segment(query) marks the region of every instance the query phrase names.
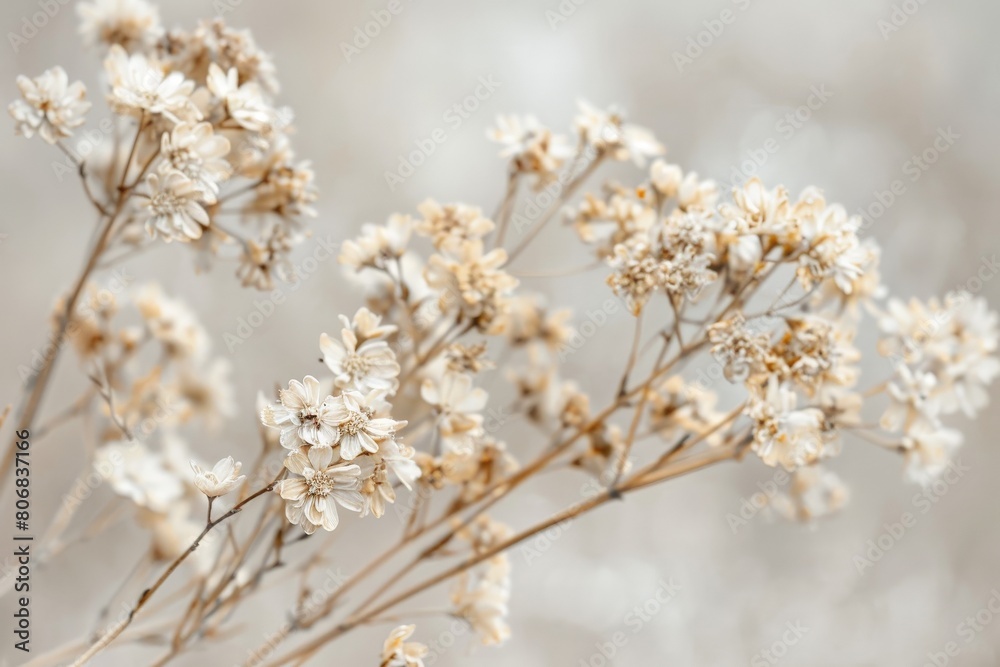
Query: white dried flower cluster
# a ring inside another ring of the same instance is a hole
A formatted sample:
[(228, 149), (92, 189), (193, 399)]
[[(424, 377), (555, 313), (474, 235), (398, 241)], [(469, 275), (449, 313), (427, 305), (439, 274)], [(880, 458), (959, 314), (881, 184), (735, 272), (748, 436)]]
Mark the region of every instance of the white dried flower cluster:
[[(638, 316), (657, 295), (663, 294), (678, 317), (697, 308), (703, 292), (734, 297), (734, 307), (706, 327), (711, 350), (727, 379), (747, 386), (747, 413), (753, 423), (752, 447), (765, 463), (796, 471), (837, 453), (840, 431), (863, 429), (859, 416), (863, 396), (855, 392), (860, 354), (853, 344), (860, 317), (859, 305), (875, 312), (886, 337), (879, 350), (897, 357), (896, 378), (877, 389), (892, 401), (880, 424), (889, 431), (903, 430), (887, 440), (906, 454), (912, 477), (925, 481), (948, 465), (948, 452), (960, 439), (957, 432), (942, 426), (937, 416), (961, 410), (971, 416), (986, 402), (985, 386), (998, 374), (996, 318), (981, 301), (954, 294), (944, 304), (890, 301), (885, 308), (877, 304), (885, 296), (877, 272), (879, 252), (872, 239), (860, 239), (860, 221), (810, 187), (794, 202), (783, 187), (767, 189), (756, 177), (734, 190), (732, 202), (718, 204), (713, 185), (689, 183), (680, 168), (657, 161), (652, 167), (650, 181), (631, 192), (617, 186), (603, 199), (589, 195), (583, 206), (572, 213), (577, 228), (613, 271), (607, 282)], [(786, 264), (796, 280), (761, 314), (746, 316), (740, 292), (782, 270)], [(601, 222), (612, 222), (610, 232), (598, 233)], [(801, 296), (788, 297), (797, 283)], [(676, 208), (664, 214), (671, 201)]]
[(161, 240), (195, 244), (199, 269), (210, 265), (214, 257), (236, 255), (242, 284), (269, 290), (275, 277), (288, 281), (296, 279), (287, 254), (305, 238), (301, 217), (314, 215), (315, 188), (309, 163), (296, 160), (289, 142), (291, 111), (276, 106), (273, 97), (278, 88), (271, 57), (259, 50), (249, 32), (228, 28), (221, 19), (202, 23), (192, 31), (163, 30), (156, 7), (145, 0), (95, 0), (77, 5), (85, 42), (105, 52), (103, 65), (108, 105), (115, 116), (109, 140), (82, 158), (66, 142), (83, 123), (90, 105), (82, 82), (69, 83), (65, 70), (55, 66), (37, 78), (17, 77), (22, 98), (8, 106), (19, 133), (29, 138), (36, 133), (62, 149), (68, 160), (56, 166), (67, 173), (79, 171), (90, 200), (115, 232), (102, 243), (102, 251), (122, 250), (121, 257)]
[[(974, 417), (988, 403), (988, 387), (1000, 372), (998, 318), (982, 299), (961, 292), (928, 302), (888, 299), (878, 277), (879, 249), (855, 218), (811, 187), (797, 197), (752, 178), (723, 201), (715, 183), (659, 158), (666, 150), (649, 130), (627, 123), (622, 112), (583, 105), (567, 140), (529, 116), (503, 116), (488, 136), (502, 145), (508, 186), (497, 208), (424, 199), (411, 214), (393, 214), (343, 243), (338, 260), (365, 303), (334, 332), (319, 335), (322, 373), (298, 372), (274, 394), (257, 398), (261, 447), (250, 470), (229, 455), (210, 466), (186, 447), (235, 413), (229, 363), (212, 355), (209, 336), (188, 306), (151, 284), (130, 288), (127, 300), (97, 287), (90, 273), (144, 248), (175, 240), (196, 248), (199, 268), (235, 249), (242, 282), (262, 289), (290, 274), (288, 254), (305, 235), (298, 218), (313, 214), (313, 173), (289, 148), (290, 114), (274, 105), (278, 86), (272, 62), (248, 33), (211, 20), (190, 31), (165, 30), (147, 0), (96, 0), (79, 4), (84, 38), (105, 52), (106, 97), (116, 117), (114, 147), (81, 162), (64, 143), (83, 122), (88, 105), (82, 87), (57, 68), (18, 83), (24, 99), (10, 106), (18, 131), (64, 148), (101, 223), (85, 271), (52, 315), (56, 339), (70, 342), (93, 386), (42, 431), (83, 415), (93, 425), (91, 463), (149, 532), (152, 558), (171, 561), (123, 621), (102, 634), (78, 665), (109, 646), (189, 556), (196, 566), (185, 614), (160, 641), (172, 651), (163, 662), (203, 641), (224, 637), (230, 613), (254, 594), (271, 572), (292, 563), (300, 585), (290, 619), (249, 662), (331, 616), (340, 618), (272, 662), (297, 665), (352, 628), (393, 618), (395, 605), (448, 580), (452, 604), (443, 613), (467, 623), (482, 644), (498, 645), (510, 636), (511, 562), (505, 550), (615, 498), (719, 462), (747, 459), (791, 471), (793, 484), (772, 503), (781, 515), (808, 522), (841, 509), (849, 496), (838, 476), (823, 467), (847, 438), (859, 437), (903, 456), (909, 476), (926, 484), (944, 471), (962, 435), (943, 420), (959, 412)], [(521, 286), (522, 250), (561, 213), (594, 258), (573, 287), (602, 294), (604, 308), (575, 323), (572, 312)], [(325, 556), (325, 544), (299, 559), (288, 547), (319, 530), (337, 531), (344, 511), (382, 518), (392, 505), (402, 522), (401, 536), (332, 591), (309, 576)], [(556, 515), (515, 530), (486, 513), (541, 474), (583, 476), (586, 497)], [(402, 624), (383, 643), (381, 667), (423, 667), (432, 653)], [(409, 548), (417, 554), (355, 609), (339, 617), (349, 590)], [(862, 378), (859, 328), (873, 317), (888, 378)], [(632, 162), (643, 170), (635, 186), (612, 183), (574, 197), (607, 161)], [(573, 370), (604, 368), (605, 359), (623, 362), (616, 382), (571, 378)], [(59, 346), (43, 363), (27, 405), (39, 405)], [(393, 587), (423, 567), (451, 561), (399, 594)], [(256, 515), (252, 528), (212, 533), (218, 523)], [(600, 329), (619, 313), (634, 332), (626, 338)], [(217, 497), (233, 497), (229, 510), (212, 515)], [(543, 191), (553, 203), (537, 211)], [(58, 517), (65, 528), (75, 508)], [(527, 185), (534, 199), (519, 200)]]
[(325, 362), (335, 377), (325, 382), (308, 375), (303, 381), (293, 380), (280, 392), (277, 404), (265, 406), (261, 412), (261, 423), (280, 432), (280, 443), (288, 452), (284, 465), (293, 476), (280, 482), (276, 490), (286, 502), (286, 516), (290, 522), (301, 526), (309, 535), (319, 527), (331, 532), (339, 524), (338, 505), (352, 511), (382, 517), (386, 504), (395, 502), (395, 493), (389, 472), (410, 490), (420, 475), (420, 469), (412, 459), (414, 450), (396, 440), (396, 433), (407, 424), (390, 417), (391, 405), (385, 400), (395, 392), (400, 367), (385, 340), (396, 332), (396, 326), (380, 325), (380, 318), (363, 307), (349, 320), (342, 316), (341, 344), (324, 333), (319, 340)]

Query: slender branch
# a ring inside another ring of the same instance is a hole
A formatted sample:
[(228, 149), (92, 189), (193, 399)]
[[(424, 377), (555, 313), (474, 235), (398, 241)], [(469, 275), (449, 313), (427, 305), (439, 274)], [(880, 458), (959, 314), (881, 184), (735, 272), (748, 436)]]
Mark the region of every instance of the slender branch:
[(255, 492), (243, 500), (217, 519), (209, 521), (205, 527), (188, 548), (171, 563), (152, 586), (143, 591), (135, 605), (131, 610), (127, 617), (111, 628), (100, 638), (79, 658), (75, 661), (71, 667), (81, 667), (112, 643), (130, 624), (135, 616), (160, 588), (180, 565), (197, 549), (204, 537), (218, 525), (238, 513), (249, 503), (255, 499), (273, 490), (284, 474), (283, 470), (271, 483)]

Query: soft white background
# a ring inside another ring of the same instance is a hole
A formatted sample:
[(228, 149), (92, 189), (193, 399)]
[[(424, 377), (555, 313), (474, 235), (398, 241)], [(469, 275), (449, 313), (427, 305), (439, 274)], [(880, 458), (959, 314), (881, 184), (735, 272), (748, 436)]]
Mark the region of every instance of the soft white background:
[[(1000, 5), (986, 0), (930, 1), (886, 40), (877, 26), (892, 10), (887, 0), (753, 0), (745, 10), (727, 0), (673, 2), (588, 0), (553, 31), (545, 15), (557, 2), (403, 1), (404, 10), (349, 64), (339, 48), (385, 2), (244, 2), (225, 18), (253, 29), (261, 46), (274, 54), (283, 88), (280, 100), (296, 109), (299, 154), (313, 161), (322, 195), (314, 231), (339, 241), (394, 211), (410, 211), (425, 196), (476, 203), (490, 212), (503, 189), (503, 166), (483, 134), (498, 112), (531, 112), (553, 127), (567, 128), (580, 96), (600, 105), (618, 103), (667, 143), (671, 161), (727, 182), (734, 166), (773, 136), (781, 147), (759, 171), (767, 183), (784, 182), (793, 191), (815, 183), (853, 212), (903, 174), (904, 161), (931, 145), (939, 128), (952, 127), (961, 137), (869, 230), (884, 245), (884, 280), (897, 295), (926, 297), (963, 284), (1000, 245), (996, 219), (1000, 54), (995, 44)], [(951, 640), (961, 644), (957, 665), (992, 665), (1000, 661), (1000, 618), (967, 644), (956, 633), (957, 624), (983, 607), (1000, 583), (995, 434), (1000, 422), (991, 412), (968, 425), (961, 461), (972, 469), (872, 568), (859, 577), (851, 559), (907, 510), (917, 489), (902, 482), (899, 460), (862, 442), (849, 442), (834, 467), (852, 487), (853, 501), (841, 515), (812, 529), (756, 518), (734, 535), (725, 518), (773, 472), (753, 461), (710, 471), (637, 495), (577, 522), (531, 565), (514, 552), (512, 639), (503, 649), (470, 651), (464, 638), (437, 665), (577, 665), (619, 629), (630, 636), (614, 665), (741, 665), (779, 638), (788, 620), (810, 629), (783, 661), (794, 665), (919, 665)], [(0, 358), (0, 403), (18, 400), (17, 364), (26, 363), (43, 336), (52, 300), (77, 268), (92, 221), (77, 182), (53, 175), (54, 150), (0, 131), (0, 192), (4, 206), (0, 267), (4, 327)], [(316, 337), (360, 303), (328, 261), (233, 356), (240, 414), (221, 437), (191, 441), (208, 459), (252, 446), (256, 389), (316, 370)], [(49, 648), (87, 630), (114, 581), (144, 549), (143, 535), (125, 525), (36, 572), (34, 650)], [(251, 311), (256, 294), (239, 289), (226, 265), (207, 276), (193, 276), (189, 254), (171, 246), (129, 267), (138, 278), (155, 277), (192, 303), (224, 351), (222, 336)], [(81, 49), (73, 9), (65, 8), (16, 55), (4, 44), (0, 80), (1, 98), (15, 96), (14, 76), (59, 64), (87, 82), (95, 99), (92, 121), (106, 114), (95, 84), (98, 55)], [(36, 521), (49, 516), (81, 463), (79, 436), (70, 428), (35, 446)], [(602, 402), (622, 363), (630, 321), (620, 314), (571, 359), (569, 367)], [(275, 590), (265, 596), (269, 604), (236, 616), (248, 640), (229, 640), (179, 659), (177, 665), (232, 664), (282, 619), (291, 591)], [(520, 527), (575, 500), (575, 483), (532, 486), (531, 497), (505, 506), (499, 515)], [(347, 523), (330, 562), (350, 572), (398, 526)], [(599, 274), (527, 284), (583, 312), (608, 298)], [(521, 264), (534, 269), (580, 263), (570, 231), (553, 226)], [(446, 127), (447, 141), (394, 193), (382, 174), (437, 127)], [(359, 632), (322, 654), (329, 664), (374, 666), (384, 630)], [(658, 580), (672, 577), (683, 589), (637, 635), (624, 625), (628, 612), (654, 595)], [(489, 74), (502, 83), (494, 95), (458, 129), (447, 128), (441, 116)], [(726, 8), (737, 18), (680, 73), (672, 55)], [(775, 124), (821, 84), (834, 94), (791, 139), (780, 135)], [(187, 25), (216, 13), (209, 0), (182, 0), (162, 7), (164, 23)], [(46, 404), (50, 412), (70, 401), (83, 382), (66, 355)], [(0, 28), (17, 31), (36, 3), (16, 0), (0, 7)], [(96, 664), (145, 665), (157, 652), (111, 651)], [(521, 453), (541, 445), (516, 428), (510, 446)], [(424, 620), (418, 637), (431, 642), (444, 626)], [(877, 358), (867, 369), (880, 378), (889, 367)], [(998, 280), (981, 291), (998, 305)], [(2, 655), (13, 657), (4, 620)]]

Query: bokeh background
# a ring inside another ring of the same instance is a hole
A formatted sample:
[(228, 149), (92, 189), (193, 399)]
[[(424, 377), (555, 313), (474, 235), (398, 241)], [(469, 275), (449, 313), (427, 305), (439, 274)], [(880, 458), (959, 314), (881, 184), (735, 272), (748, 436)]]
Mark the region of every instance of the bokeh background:
[[(314, 233), (339, 241), (395, 211), (410, 211), (425, 197), (473, 203), (490, 212), (502, 193), (505, 168), (483, 136), (497, 113), (531, 112), (553, 128), (568, 128), (579, 97), (601, 106), (617, 103), (668, 144), (668, 159), (725, 183), (770, 140), (779, 147), (756, 169), (767, 183), (786, 183), (793, 192), (814, 183), (850, 210), (866, 209), (898, 178), (906, 191), (865, 229), (884, 246), (882, 275), (894, 294), (927, 297), (964, 284), (1000, 247), (995, 157), (1000, 153), (1000, 52), (995, 43), (1000, 4), (986, 0), (839, 0), (642, 1), (556, 0), (402, 2), (402, 12), (348, 62), (341, 49), (385, 2), (175, 0), (160, 7), (165, 25), (190, 25), (225, 8), (228, 23), (252, 28), (261, 47), (275, 54), (284, 103), (295, 108), (299, 156), (312, 159), (321, 193)], [(535, 560), (513, 553), (512, 639), (500, 650), (471, 649), (462, 637), (435, 665), (764, 665), (760, 652), (780, 639), (789, 621), (809, 629), (780, 661), (797, 665), (922, 665), (953, 640), (961, 649), (948, 665), (991, 665), (1000, 663), (1000, 618), (966, 641), (956, 626), (985, 607), (1000, 585), (997, 485), (999, 419), (989, 410), (965, 429), (961, 460), (970, 470), (924, 515), (913, 502), (919, 489), (903, 482), (898, 458), (857, 440), (832, 466), (852, 487), (852, 503), (839, 515), (810, 528), (771, 520), (762, 512), (734, 532), (726, 518), (774, 474), (757, 461), (714, 469), (631, 497), (571, 525)], [(0, 190), (4, 204), (0, 266), (4, 323), (0, 353), (0, 402), (17, 402), (18, 372), (44, 337), (54, 294), (66, 287), (80, 260), (92, 221), (76, 179), (55, 177), (53, 149), (0, 131)], [(255, 392), (313, 369), (318, 334), (360, 304), (333, 261), (322, 264), (232, 356), (240, 413), (220, 437), (190, 443), (207, 459), (239, 451), (255, 438)], [(107, 584), (132, 565), (146, 538), (126, 522), (102, 539), (82, 546), (34, 575), (35, 651), (55, 646), (86, 630), (108, 595)], [(171, 246), (128, 266), (138, 279), (155, 278), (192, 305), (224, 351), (222, 336), (253, 309), (254, 293), (240, 289), (227, 266), (195, 276), (190, 255)], [(14, 77), (60, 64), (95, 91), (99, 57), (79, 45), (72, 2), (16, 52), (6, 44), (0, 68), (3, 97), (15, 98)], [(80, 465), (80, 434), (70, 427), (35, 445), (35, 516), (49, 518)], [(620, 313), (569, 359), (567, 374), (602, 398), (620, 370), (632, 322)], [(521, 526), (574, 500), (576, 482), (540, 484), (497, 514)], [(608, 298), (600, 274), (524, 282), (582, 313)], [(553, 225), (521, 263), (531, 270), (572, 266), (583, 257), (569, 230)], [(332, 561), (350, 573), (386, 537), (368, 523), (353, 525), (335, 545)], [(324, 653), (320, 663), (374, 665), (385, 629), (362, 630)], [(282, 620), (291, 590), (271, 589), (261, 604), (234, 619), (253, 643)], [(400, 187), (390, 191), (383, 174), (439, 126), (448, 138)], [(853, 560), (908, 510), (918, 521), (876, 564), (860, 575)], [(228, 639), (182, 657), (177, 665), (229, 665), (244, 657), (247, 640)], [(444, 123), (445, 111), (474, 91), (481, 76), (501, 84), (457, 129)], [(670, 579), (681, 586), (679, 593), (635, 633), (627, 615)], [(959, 138), (914, 182), (904, 165), (949, 127)], [(50, 411), (68, 403), (84, 383), (67, 354), (46, 404)], [(0, 27), (16, 33), (39, 5), (31, 0), (11, 0), (0, 6)], [(780, 122), (821, 86), (829, 95), (793, 132)], [(128, 649), (106, 653), (95, 664), (146, 665), (157, 652)], [(629, 639), (606, 664), (595, 651), (621, 629)], [(516, 452), (539, 446), (516, 424), (507, 439)], [(433, 642), (446, 625), (429, 619), (419, 625), (419, 638)], [(980, 293), (1000, 306), (1000, 279), (983, 283)], [(865, 370), (882, 377), (889, 367), (877, 358)], [(0, 655), (21, 664), (5, 638)], [(716, 21), (726, 9), (734, 19), (720, 30)]]

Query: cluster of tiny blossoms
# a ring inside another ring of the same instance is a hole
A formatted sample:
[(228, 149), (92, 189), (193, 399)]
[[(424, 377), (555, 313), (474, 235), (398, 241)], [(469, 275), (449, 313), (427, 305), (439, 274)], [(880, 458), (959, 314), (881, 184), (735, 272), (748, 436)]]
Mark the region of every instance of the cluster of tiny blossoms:
[(343, 327), (339, 341), (323, 333), (321, 340), (324, 361), (335, 376), (323, 382), (311, 376), (289, 382), (287, 389), (280, 390), (278, 404), (266, 406), (261, 412), (262, 424), (279, 432), (279, 442), (288, 452), (283, 465), (293, 475), (279, 482), (277, 490), (286, 502), (286, 518), (310, 534), (320, 527), (332, 532), (339, 524), (337, 506), (379, 518), (383, 516), (386, 504), (395, 502), (395, 488), (389, 473), (410, 490), (421, 471), (413, 459), (413, 450), (395, 438), (396, 433), (407, 424), (390, 417), (391, 406), (386, 399), (396, 392), (400, 367), (385, 339), (396, 331), (395, 326), (380, 325), (380, 319), (363, 307), (352, 319), (342, 318)]
[(70, 83), (66, 72), (58, 65), (33, 78), (18, 76), (17, 83), (23, 97), (8, 106), (17, 131), (27, 138), (36, 135), (61, 149), (69, 160), (63, 171), (78, 171), (90, 200), (109, 227), (100, 250), (127, 256), (158, 241), (186, 243), (196, 248), (198, 268), (208, 267), (216, 256), (232, 257), (239, 262), (238, 274), (245, 285), (268, 290), (275, 276), (287, 281), (295, 279), (287, 254), (306, 235), (300, 218), (314, 215), (315, 188), (309, 163), (296, 160), (289, 141), (292, 115), (288, 108), (274, 106), (278, 85), (270, 56), (259, 49), (249, 31), (230, 28), (220, 19), (200, 23), (194, 30), (163, 29), (156, 7), (143, 0), (98, 0), (79, 4), (80, 31), (86, 42), (103, 53), (103, 78), (110, 115), (86, 134), (86, 150), (75, 150), (69, 141), (84, 124), (91, 105), (82, 82)]
[[(115, 493), (131, 502), (139, 524), (150, 532), (153, 559), (171, 561), (186, 551), (204, 525), (203, 496), (215, 498), (241, 487), (246, 477), (239, 474), (241, 466), (229, 456), (213, 466), (206, 465), (188, 445), (187, 432), (218, 434), (223, 423), (237, 413), (229, 361), (212, 354), (209, 335), (187, 304), (166, 294), (154, 282), (127, 289), (124, 298), (92, 283), (85, 286), (84, 297), (72, 313), (67, 336), (85, 373), (91, 378), (91, 387), (67, 410), (40, 427), (43, 434), (96, 405), (99, 425), (87, 436), (93, 453), (91, 467)], [(72, 494), (63, 508), (62, 522), (68, 523), (86, 494)], [(205, 547), (196, 554), (196, 569), (204, 574), (210, 566), (214, 550)], [(53, 317), (60, 317), (64, 305), (59, 303)]]
[[(235, 410), (226, 364), (210, 356), (207, 334), (187, 307), (150, 285), (128, 293), (138, 317), (131, 323), (117, 319), (118, 302), (87, 281), (55, 311), (56, 330), (65, 330), (94, 386), (41, 431), (83, 415), (99, 426), (90, 437), (91, 463), (150, 528), (154, 559), (173, 561), (144, 591), (127, 618), (104, 631), (76, 665), (110, 647), (188, 556), (196, 565), (186, 609), (163, 637), (141, 637), (150, 645), (171, 647), (158, 665), (201, 642), (227, 636), (230, 613), (290, 562), (299, 587), (288, 620), (246, 664), (301, 664), (352, 628), (406, 616), (395, 608), (442, 582), (451, 584), (448, 608), (428, 612), (462, 620), (485, 645), (506, 640), (513, 571), (505, 550), (605, 502), (721, 461), (748, 459), (794, 472), (793, 482), (774, 508), (791, 518), (812, 520), (845, 506), (847, 488), (825, 464), (849, 442), (868, 442), (902, 457), (909, 477), (925, 484), (944, 472), (962, 435), (945, 421), (960, 412), (971, 418), (987, 404), (987, 387), (997, 375), (998, 318), (981, 299), (962, 292), (927, 301), (891, 299), (879, 280), (879, 248), (855, 219), (813, 187), (796, 196), (753, 178), (724, 198), (714, 183), (663, 159), (666, 150), (650, 131), (627, 122), (623, 113), (582, 104), (569, 134), (561, 136), (531, 116), (503, 116), (488, 133), (506, 162), (506, 192), (491, 216), (477, 205), (428, 199), (344, 241), (338, 260), (365, 302), (332, 333), (318, 337), (324, 372), (290, 380), (272, 398), (257, 397), (261, 448), (247, 473), (231, 455), (210, 466), (186, 449), (184, 428), (214, 429)], [(274, 68), (249, 35), (212, 20), (189, 32), (163, 30), (156, 9), (143, 0), (98, 0), (80, 5), (83, 35), (104, 52), (109, 105), (117, 120), (108, 148), (80, 161), (64, 143), (82, 124), (90, 105), (81, 86), (56, 67), (35, 79), (19, 78), (23, 98), (9, 107), (20, 132), (59, 146), (76, 162), (87, 194), (103, 223), (91, 265), (104, 265), (162, 239), (196, 246), (201, 264), (235, 247), (244, 283), (263, 288), (283, 273), (314, 196), (309, 165), (295, 162), (288, 144), (290, 114), (273, 106)], [(544, 294), (524, 290), (513, 264), (550, 221), (562, 219), (594, 257), (575, 279), (621, 311), (634, 333), (621, 347), (623, 372), (608, 392), (591, 379), (570, 380), (566, 351), (583, 345), (569, 309), (550, 307)], [(383, 519), (392, 505), (400, 520), (379, 525), (402, 530), (398, 541), (332, 590), (310, 576), (329, 549), (288, 548), (305, 538), (346, 530), (343, 511)], [(580, 476), (595, 492), (557, 515), (519, 529), (497, 520), (504, 498), (541, 473)], [(391, 632), (381, 651), (381, 667), (424, 667), (429, 647), (409, 640), (416, 628), (404, 624)], [(417, 543), (417, 554), (356, 607), (339, 616), (350, 589)], [(575, 197), (600, 167), (610, 162), (632, 163), (642, 174), (634, 186), (611, 182)], [(872, 320), (879, 333), (880, 377), (862, 378), (858, 327)], [(224, 520), (257, 515), (256, 525), (204, 544)], [(400, 581), (438, 563), (442, 569), (399, 593)], [(279, 645), (315, 625), (317, 632), (280, 656)], [(213, 503), (230, 493), (237, 498), (226, 512), (213, 512)], [(507, 234), (531, 205), (530, 228)], [(57, 519), (56, 537), (71, 523), (72, 506)], [(104, 248), (120, 248), (118, 257), (101, 258)], [(225, 222), (238, 211), (239, 229)], [(543, 192), (552, 204), (539, 212)]]

